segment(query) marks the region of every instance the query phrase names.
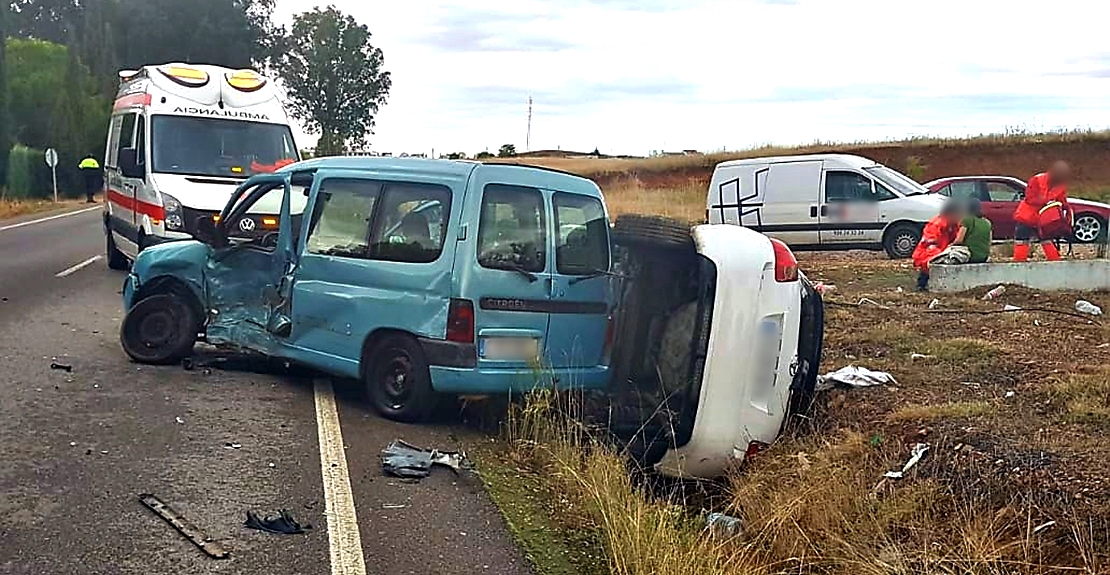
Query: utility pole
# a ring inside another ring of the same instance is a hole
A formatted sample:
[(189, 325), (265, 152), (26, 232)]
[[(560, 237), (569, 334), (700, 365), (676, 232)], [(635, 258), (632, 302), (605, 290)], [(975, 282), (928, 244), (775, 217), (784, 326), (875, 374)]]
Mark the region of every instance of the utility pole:
[(530, 95), (528, 98), (528, 111), (527, 122), (526, 143), (525, 147), (526, 151), (530, 151), (530, 134), (531, 130), (532, 110), (532, 98)]

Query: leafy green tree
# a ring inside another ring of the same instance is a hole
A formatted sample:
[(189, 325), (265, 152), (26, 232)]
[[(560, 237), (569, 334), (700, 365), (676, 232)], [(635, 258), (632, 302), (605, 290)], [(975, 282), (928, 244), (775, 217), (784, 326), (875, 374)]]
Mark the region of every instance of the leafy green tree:
[(517, 155), (516, 149), (514, 144), (503, 144), (499, 149), (498, 153), (498, 157), (506, 158), (509, 157), (513, 157)]
[(6, 41), (2, 41), (7, 37), (7, 25), (9, 17), (8, 11), (9, 7), (7, 2), (1, 2), (0, 7), (0, 183), (6, 182), (8, 152), (12, 146), (11, 126), (10, 122), (6, 58)]
[(494, 157), (494, 155), (487, 151), (483, 151), (475, 154), (475, 159), (480, 160), (488, 159)]
[(381, 50), (371, 45), (369, 29), (332, 6), (325, 9), (318, 8), (295, 16), (291, 30), (280, 42), (279, 73), (291, 101), (289, 108), (291, 115), (303, 122), (307, 131), (320, 136), (316, 149), (318, 155), (336, 154), (352, 148), (366, 145), (375, 125), (375, 115), (386, 102), (391, 85), (390, 73), (384, 70), (384, 56)]
[(453, 152), (445, 155), (445, 159), (454, 160), (461, 160), (468, 158), (464, 152)]

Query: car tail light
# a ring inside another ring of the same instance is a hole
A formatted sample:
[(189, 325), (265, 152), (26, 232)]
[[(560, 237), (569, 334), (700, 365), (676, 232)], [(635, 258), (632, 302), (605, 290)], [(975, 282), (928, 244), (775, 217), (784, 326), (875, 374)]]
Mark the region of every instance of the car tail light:
[(774, 238), (770, 238), (774, 250), (775, 262), (775, 280), (778, 282), (792, 282), (798, 280), (798, 266), (796, 258), (786, 244)]
[(462, 343), (473, 343), (475, 334), (475, 319), (473, 303), (469, 300), (461, 299), (451, 299), (449, 304), (446, 339), (451, 342)]
[(769, 447), (769, 445), (765, 443), (757, 441), (753, 441), (749, 443), (749, 444), (745, 453), (745, 461), (749, 461), (759, 453), (763, 451)]

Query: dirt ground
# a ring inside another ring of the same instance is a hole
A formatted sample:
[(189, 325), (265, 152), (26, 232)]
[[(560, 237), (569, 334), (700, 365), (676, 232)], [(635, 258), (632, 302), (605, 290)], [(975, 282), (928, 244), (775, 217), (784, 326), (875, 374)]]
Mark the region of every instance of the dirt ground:
[[(799, 254), (802, 270), (814, 280), (834, 284), (837, 290), (827, 295), (826, 340), (822, 370), (826, 373), (850, 364), (891, 373), (898, 384), (867, 389), (833, 390), (822, 407), (822, 428), (852, 428), (874, 437), (900, 438), (907, 447), (921, 441), (932, 447), (919, 472), (943, 479), (951, 488), (967, 490), (967, 497), (991, 497), (1005, 503), (1016, 500), (1040, 516), (1031, 519), (1038, 524), (1067, 517), (1110, 520), (1110, 445), (1105, 436), (1110, 426), (1110, 328), (1099, 317), (1073, 317), (1075, 302), (1082, 298), (1110, 310), (1110, 293), (1042, 292), (1011, 286), (994, 302), (981, 299), (989, 287), (958, 295), (918, 293), (913, 290), (913, 272), (908, 263), (865, 252)], [(1039, 311), (1001, 312), (1005, 305), (1065, 312)]]

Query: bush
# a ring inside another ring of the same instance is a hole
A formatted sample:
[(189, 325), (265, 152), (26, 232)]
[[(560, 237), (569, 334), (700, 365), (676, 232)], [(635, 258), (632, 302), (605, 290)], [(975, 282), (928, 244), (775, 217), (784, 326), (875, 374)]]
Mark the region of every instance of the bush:
[(7, 196), (11, 199), (52, 199), (53, 190), (50, 172), (44, 161), (44, 152), (17, 143), (10, 151), (8, 157), (7, 186)]

